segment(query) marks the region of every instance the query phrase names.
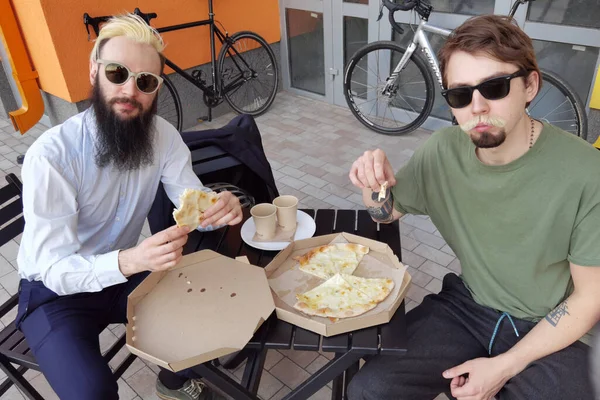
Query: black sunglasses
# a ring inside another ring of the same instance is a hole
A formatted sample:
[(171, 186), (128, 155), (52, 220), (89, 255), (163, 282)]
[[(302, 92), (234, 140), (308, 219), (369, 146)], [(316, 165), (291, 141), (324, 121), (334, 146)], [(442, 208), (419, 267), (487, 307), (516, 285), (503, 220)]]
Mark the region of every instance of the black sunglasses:
[(457, 109), (466, 107), (471, 103), (474, 90), (478, 90), (483, 97), (489, 100), (498, 100), (507, 96), (510, 91), (510, 84), (512, 79), (518, 77), (522, 77), (527, 75), (527, 71), (521, 70), (511, 74), (492, 78), (484, 81), (474, 86), (464, 86), (443, 90), (441, 93), (446, 100), (450, 107)]
[(163, 81), (163, 78), (150, 72), (141, 72), (135, 73), (123, 64), (116, 62), (99, 59), (96, 62), (105, 66), (105, 75), (108, 81), (117, 85), (123, 85), (133, 76), (135, 80), (136, 86), (140, 91), (146, 94), (151, 94), (157, 91)]

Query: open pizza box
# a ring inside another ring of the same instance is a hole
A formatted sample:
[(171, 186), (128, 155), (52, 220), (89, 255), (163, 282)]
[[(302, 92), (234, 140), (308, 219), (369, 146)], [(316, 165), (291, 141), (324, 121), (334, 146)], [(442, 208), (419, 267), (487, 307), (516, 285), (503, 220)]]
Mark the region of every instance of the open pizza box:
[(183, 257), (177, 266), (167, 271), (151, 273), (128, 297), (126, 336), (126, 344), (130, 352), (161, 367), (176, 372), (240, 350), (247, 344), (256, 331), (275, 309), (264, 269), (248, 264), (247, 259), (235, 260), (209, 250), (203, 250)]
[[(377, 325), (389, 322), (407, 294), (412, 279), (406, 268), (387, 244), (348, 233), (341, 233), (320, 236), (293, 242), (278, 254), (265, 269), (275, 304), (277, 317), (282, 320), (327, 337)], [(302, 255), (314, 248), (331, 243), (355, 243), (370, 247), (369, 253), (363, 257), (353, 275), (368, 278), (390, 278), (394, 280), (394, 288), (388, 297), (371, 310), (361, 315), (348, 318), (340, 318), (336, 322), (324, 317), (307, 315), (293, 308), (296, 301), (296, 294), (303, 293), (320, 285), (324, 280), (299, 270), (299, 263), (292, 258)]]

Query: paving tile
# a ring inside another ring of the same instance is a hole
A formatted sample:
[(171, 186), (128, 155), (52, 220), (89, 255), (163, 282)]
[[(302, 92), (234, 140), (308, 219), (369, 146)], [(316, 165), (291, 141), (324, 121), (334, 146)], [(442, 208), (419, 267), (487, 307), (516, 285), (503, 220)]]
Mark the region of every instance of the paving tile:
[(417, 302), (413, 300), (409, 300), (407, 304), (405, 306), (405, 310), (407, 313), (419, 305), (420, 303)]
[(136, 398), (137, 397), (137, 393), (121, 378), (117, 381), (118, 385), (118, 395), (120, 400), (132, 400)]
[(450, 247), (446, 244), (440, 249), (444, 252), (454, 257), (456, 257), (456, 255)]
[(419, 268), (419, 270), (428, 274), (436, 278), (441, 280), (449, 273), (454, 273), (453, 271), (434, 262), (427, 260)]
[(118, 339), (115, 335), (109, 328), (103, 330), (99, 336), (99, 340), (101, 353), (105, 353)]
[(11, 263), (4, 258), (5, 257), (0, 256), (0, 277), (4, 276), (9, 273), (10, 273), (16, 270), (15, 269)]
[(330, 194), (329, 192), (325, 191), (314, 186), (310, 184), (307, 184), (303, 187), (302, 187), (301, 191), (317, 199), (322, 200), (326, 199)]
[(458, 258), (455, 258), (448, 266), (448, 268), (460, 274), (462, 273), (462, 269), (461, 264)]
[(425, 288), (426, 289), (436, 294), (440, 292), (442, 288), (442, 282), (440, 279), (434, 278), (429, 283)]
[(279, 169), (279, 173), (280, 172), (286, 175), (291, 176), (295, 178), (299, 178), (305, 175), (306, 175), (306, 173), (288, 165), (285, 166)]
[(328, 173), (320, 168), (309, 165), (305, 165), (299, 169), (311, 175), (319, 178)]
[(346, 200), (350, 201), (356, 204), (365, 208), (364, 201), (363, 203), (363, 198), (362, 194), (354, 193), (353, 194), (347, 197), (346, 196)]
[(334, 207), (332, 205), (321, 200), (317, 199), (310, 197), (312, 198), (307, 198), (303, 199), (303, 204), (304, 204), (310, 208), (317, 209), (330, 209)]
[(409, 236), (408, 236), (401, 234), (401, 236), (400, 240), (402, 248), (409, 250), (412, 250), (417, 247), (420, 243), (419, 241)]
[(327, 363), (331, 360), (326, 357), (320, 354), (319, 354), (317, 358), (307, 366), (304, 369), (312, 375), (316, 373), (317, 371), (327, 364)]
[(284, 165), (278, 161), (270, 159), (268, 161), (271, 166), (271, 168), (275, 170), (279, 170), (280, 168), (284, 167)]
[(289, 387), (285, 386), (273, 396), (268, 400), (281, 400), (291, 392), (291, 390)]
[(17, 388), (13, 385), (7, 392), (0, 397), (1, 400), (24, 400), (25, 398)]
[(18, 255), (19, 247), (17, 243), (12, 240), (11, 240), (5, 244), (1, 247), (0, 248), (0, 255), (2, 255), (6, 260), (11, 261), (16, 260)]
[(139, 358), (136, 358), (135, 360), (123, 374), (122, 377), (127, 381), (130, 377), (134, 375), (143, 368), (145, 367), (145, 363)]
[(288, 350), (280, 350), (281, 354), (287, 357), (298, 365), (302, 368), (305, 368), (315, 360), (319, 355), (316, 351), (306, 351)]
[(332, 390), (328, 387), (326, 386), (322, 388), (309, 398), (309, 400), (328, 400), (332, 398)]
[(352, 209), (354, 205), (355, 204), (351, 202), (336, 195), (332, 194), (322, 200), (334, 206), (339, 209)]
[(401, 234), (406, 236), (416, 228), (403, 222), (404, 218), (408, 217), (407, 216), (403, 216), (400, 221), (400, 230)]
[(284, 387), (284, 384), (267, 371), (263, 371), (261, 375), (260, 386), (259, 384), (258, 395), (263, 399), (269, 399), (272, 397), (280, 390)]
[(269, 370), (280, 361), (283, 357), (283, 355), (279, 352), (278, 351), (273, 349), (269, 349), (267, 352), (266, 359), (265, 358), (264, 369)]
[(406, 215), (403, 222), (414, 227), (425, 231), (429, 233), (435, 233), (436, 229), (435, 225), (431, 221), (423, 219), (413, 215)]
[(310, 174), (305, 173), (304, 175), (300, 177), (300, 181), (301, 180), (311, 185), (316, 188), (322, 188), (330, 183), (326, 181)]
[(301, 161), (310, 166), (317, 167), (322, 167), (326, 162), (326, 161), (313, 157), (309, 155), (305, 155), (301, 160)]
[(350, 180), (348, 176), (348, 172), (347, 172), (342, 175), (338, 174), (328, 173), (322, 176), (322, 179), (327, 180), (328, 182), (343, 186), (350, 182)]
[(321, 189), (342, 198), (346, 198), (355, 193), (357, 192), (353, 191), (352, 191), (338, 185), (331, 183), (330, 183), (326, 185)]
[(289, 176), (285, 176), (281, 178), (280, 177), (279, 181), (295, 189), (301, 189), (307, 185), (305, 182)]
[(414, 253), (413, 252), (403, 248), (402, 251), (402, 263), (406, 265), (408, 265), (414, 268), (418, 268), (419, 267), (424, 263), (426, 259), (425, 258)]
[(430, 283), (433, 278), (433, 276), (409, 266), (407, 269), (412, 279), (412, 283), (421, 287), (424, 288)]
[(35, 378), (30, 381), (31, 384), (39, 393), (45, 400), (59, 400), (59, 398), (53, 390), (48, 382), (44, 376), (41, 374)]
[(159, 400), (158, 395), (157, 397), (155, 387), (157, 376), (151, 369), (144, 365), (144, 367), (137, 372), (132, 376), (125, 379), (127, 383), (142, 399), (147, 400)]
[(11, 295), (17, 294), (18, 290), (19, 281), (20, 279), (17, 271), (13, 269), (13, 271), (1, 277), (0, 278), (0, 283), (5, 290)]
[(446, 242), (441, 238), (430, 233), (424, 231), (418, 228), (417, 228), (408, 234), (408, 236), (413, 238), (418, 241), (426, 244), (437, 249), (441, 249), (442, 247), (446, 246)]
[(297, 387), (301, 383), (310, 377), (310, 375), (296, 364), (286, 357), (285, 357), (269, 371), (272, 375), (282, 382), (287, 386), (293, 389)]
[(430, 294), (431, 294), (431, 292), (416, 285), (411, 285), (407, 293), (407, 297), (412, 300), (420, 304), (423, 300), (424, 297)]
[(443, 266), (448, 266), (455, 258), (451, 256), (432, 247), (422, 243), (413, 250), (414, 253), (423, 257), (427, 259), (435, 262)]

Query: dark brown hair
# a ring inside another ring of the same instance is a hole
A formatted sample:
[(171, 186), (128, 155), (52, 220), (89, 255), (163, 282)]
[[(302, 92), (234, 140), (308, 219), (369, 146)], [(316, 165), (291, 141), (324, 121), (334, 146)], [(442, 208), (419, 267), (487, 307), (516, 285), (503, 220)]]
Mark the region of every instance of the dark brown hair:
[(511, 17), (495, 15), (484, 15), (470, 18), (456, 29), (452, 33), (440, 50), (438, 55), (444, 88), (447, 88), (447, 73), (446, 69), (451, 55), (456, 51), (461, 51), (471, 54), (483, 53), (499, 61), (512, 64), (527, 72), (537, 71), (539, 76), (538, 83), (538, 92), (542, 85), (541, 74), (536, 59), (531, 39), (519, 28), (515, 20)]

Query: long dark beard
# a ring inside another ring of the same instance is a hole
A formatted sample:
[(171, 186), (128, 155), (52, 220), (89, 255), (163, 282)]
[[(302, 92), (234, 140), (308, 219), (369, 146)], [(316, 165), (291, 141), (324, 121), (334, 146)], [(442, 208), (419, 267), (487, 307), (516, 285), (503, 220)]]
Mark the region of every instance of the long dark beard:
[[(115, 98), (105, 101), (97, 79), (92, 91), (91, 102), (95, 112), (98, 134), (96, 145), (95, 162), (98, 167), (102, 168), (112, 164), (121, 172), (133, 171), (152, 164), (154, 156), (153, 146), (154, 130), (154, 116), (156, 112), (156, 103), (148, 110), (143, 112), (141, 104), (133, 99)], [(135, 117), (124, 120), (119, 118), (111, 106), (118, 102), (124, 103), (128, 102), (139, 109), (139, 114)]]
[(506, 138), (506, 133), (503, 128), (497, 135), (494, 135), (489, 132), (482, 132), (477, 138), (470, 136), (472, 141), (477, 148), (495, 148), (503, 144)]

